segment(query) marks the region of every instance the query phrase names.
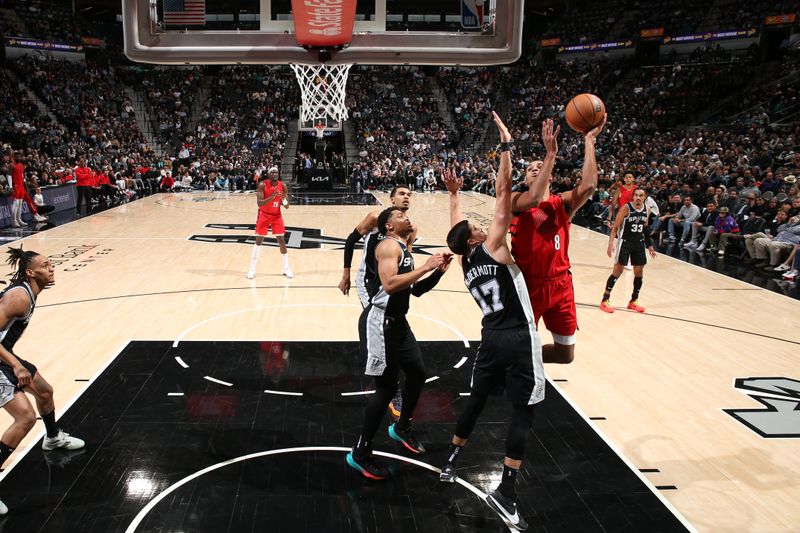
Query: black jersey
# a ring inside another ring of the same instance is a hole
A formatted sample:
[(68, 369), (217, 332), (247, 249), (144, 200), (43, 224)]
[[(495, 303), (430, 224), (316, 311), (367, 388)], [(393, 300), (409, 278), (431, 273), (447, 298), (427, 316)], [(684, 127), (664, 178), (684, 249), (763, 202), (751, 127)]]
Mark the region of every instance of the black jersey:
[(641, 210), (636, 210), (632, 202), (627, 204), (629, 212), (625, 218), (619, 235), (619, 239), (623, 240), (627, 243), (644, 243), (644, 235), (647, 219), (647, 209), (644, 205)]
[(29, 320), (35, 308), (35, 297), (29, 284), (26, 281), (14, 283), (0, 292), (0, 298), (5, 297), (7, 293), (13, 290), (25, 290), (30, 298), (30, 304), (28, 312), (24, 318), (13, 317), (0, 332), (0, 344), (9, 351), (12, 351), (15, 344), (23, 334), (29, 323)]
[[(370, 301), (371, 304), (384, 310), (387, 316), (396, 317), (404, 316), (408, 312), (411, 286), (390, 295), (386, 293), (380, 283), (379, 277), (376, 276), (376, 290)], [(399, 244), (402, 250), (402, 254), (398, 263), (398, 274), (404, 274), (414, 270), (414, 263), (412, 255), (408, 250), (406, 244), (399, 240), (392, 238)], [(377, 269), (377, 258), (376, 260), (376, 271)]]
[(364, 237), (364, 242), (362, 260), (356, 278), (356, 288), (363, 307), (366, 307), (369, 303), (370, 299), (375, 293), (379, 285), (377, 269), (377, 261), (375, 255), (375, 249), (384, 236), (374, 229)]
[(483, 312), (482, 327), (489, 329), (508, 329), (522, 326), (532, 321), (533, 313), (526, 284), (519, 268), (516, 264), (507, 265), (497, 262), (482, 245), (473, 250), (469, 257), (464, 256), (462, 263), (465, 284)]

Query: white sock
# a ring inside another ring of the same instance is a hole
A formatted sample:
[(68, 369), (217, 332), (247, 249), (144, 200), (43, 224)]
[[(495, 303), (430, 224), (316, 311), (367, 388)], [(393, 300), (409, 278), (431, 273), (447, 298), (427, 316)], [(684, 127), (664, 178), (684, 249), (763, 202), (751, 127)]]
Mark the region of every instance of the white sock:
[(258, 245), (254, 245), (251, 256), (250, 271), (253, 272), (255, 271), (257, 262), (260, 252), (260, 246)]
[(14, 200), (13, 211), (13, 218), (18, 225), (23, 225), (22, 215), (23, 207), (23, 199)]
[(283, 263), (283, 268), (285, 269), (289, 268), (288, 255), (288, 253), (283, 253), (285, 254), (281, 254), (282, 259)]

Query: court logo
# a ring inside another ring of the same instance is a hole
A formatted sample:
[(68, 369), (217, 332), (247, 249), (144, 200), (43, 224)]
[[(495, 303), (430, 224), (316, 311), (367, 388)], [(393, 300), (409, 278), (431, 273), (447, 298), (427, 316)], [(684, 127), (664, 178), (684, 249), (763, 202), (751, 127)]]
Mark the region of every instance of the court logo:
[[(290, 227), (286, 226), (285, 231), (285, 241), (287, 248), (298, 249), (319, 249), (324, 245), (336, 247), (344, 247), (347, 239), (336, 237), (324, 236), (321, 229), (316, 228)], [(233, 233), (207, 234), (191, 235), (188, 240), (213, 243), (234, 244), (255, 244), (255, 224), (233, 224), (213, 223), (203, 226), (207, 228), (222, 230), (229, 230)], [(414, 253), (429, 255), (433, 254), (428, 249), (442, 248), (442, 245), (432, 245), (414, 244)], [(271, 236), (266, 236), (262, 245), (273, 247), (278, 247), (277, 240)], [(363, 248), (363, 243), (359, 242), (354, 248), (358, 249)]]
[(763, 408), (745, 409), (722, 409), (728, 414), (764, 438), (800, 438), (800, 381), (784, 377), (754, 377), (749, 378), (737, 378), (734, 385), (736, 389), (740, 390), (763, 405)]

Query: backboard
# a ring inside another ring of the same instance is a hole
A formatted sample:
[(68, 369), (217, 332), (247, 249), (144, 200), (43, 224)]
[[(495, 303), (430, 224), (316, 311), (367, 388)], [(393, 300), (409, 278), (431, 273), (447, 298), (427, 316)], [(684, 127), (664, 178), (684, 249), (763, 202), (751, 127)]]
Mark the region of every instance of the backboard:
[[(299, 45), (292, 8), (297, 12), (302, 5), (321, 5), (356, 4), (356, 0), (292, 0), (290, 7), (286, 1), (258, 0), (258, 13), (248, 14), (245, 22), (242, 15), (201, 12), (206, 24), (183, 24), (165, 16), (165, 9), (191, 9), (192, 0), (122, 0), (125, 53), (130, 59), (140, 62), (166, 64), (345, 64), (484, 65), (513, 63), (520, 56), (524, 0), (454, 0), (452, 13), (387, 13), (386, 0), (372, 0), (365, 11), (359, 1), (349, 42), (329, 47), (303, 46)], [(482, 23), (472, 31), (466, 30), (459, 24), (447, 24), (461, 20), (459, 3), (486, 4)], [(237, 20), (226, 29), (223, 19)], [(213, 3), (207, 0), (204, 5), (212, 7)], [(425, 27), (433, 27), (434, 31), (425, 31)]]

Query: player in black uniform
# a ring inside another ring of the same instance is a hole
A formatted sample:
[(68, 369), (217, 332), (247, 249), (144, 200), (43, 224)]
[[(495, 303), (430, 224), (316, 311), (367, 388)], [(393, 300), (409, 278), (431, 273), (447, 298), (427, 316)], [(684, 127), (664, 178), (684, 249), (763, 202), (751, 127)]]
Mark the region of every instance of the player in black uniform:
[[(351, 287), (350, 274), (352, 259), (355, 245), (363, 236), (364, 240), (362, 259), (356, 275), (356, 289), (362, 307), (366, 309), (379, 284), (374, 250), (383, 237), (377, 230), (377, 220), (381, 210), (376, 210), (368, 214), (359, 224), (347, 238), (344, 249), (344, 268), (343, 275), (338, 287), (344, 295), (348, 295)], [(412, 193), (408, 187), (402, 186), (396, 186), (390, 193), (390, 201), (392, 205), (406, 212), (410, 207)], [(402, 405), (402, 395), (399, 387), (394, 397), (388, 404), (388, 410), (395, 420), (399, 418)], [(359, 336), (361, 343), (365, 346), (364, 330), (366, 319), (366, 312), (362, 312), (359, 322)], [(410, 252), (416, 236), (416, 228), (408, 237), (407, 245)]]
[(507, 244), (506, 236), (513, 217), (511, 209), (511, 173), (510, 134), (498, 116), (493, 113), (501, 138), (500, 166), (496, 182), (496, 208), (488, 233), (463, 219), (459, 209), (458, 192), (463, 184), (454, 171), (446, 170), (444, 182), (450, 194), (451, 229), (447, 237), (448, 246), (461, 260), (465, 283), (483, 313), (481, 342), (473, 368), (470, 396), (466, 408), (459, 417), (447, 460), (440, 476), (440, 480), (453, 483), (456, 478), (455, 463), (490, 395), (500, 395), (504, 389), (514, 408), (507, 436), (502, 479), (499, 487), (487, 497), (488, 503), (518, 529), (525, 530), (528, 525), (516, 509), (515, 481), (523, 459), (526, 437), (532, 425), (535, 405), (544, 399), (545, 381), (542, 359), (541, 343), (535, 328), (534, 317), (527, 288), (522, 273), (515, 263)]
[[(46, 451), (57, 449), (75, 450), (84, 447), (84, 441), (71, 436), (58, 428), (56, 422), (52, 388), (33, 364), (18, 357), (13, 351), (14, 346), (24, 332), (34, 311), (37, 295), (48, 285), (54, 283), (54, 269), (48, 258), (33, 251), (24, 251), (20, 248), (8, 248), (8, 263), (17, 270), (13, 275), (11, 285), (0, 293), (0, 370), (0, 403), (13, 418), (13, 422), (0, 439), (0, 466), (7, 459), (35, 424), (36, 416), (30, 401), (24, 392), (28, 392), (34, 396), (38, 410), (47, 429), (42, 448)], [(8, 511), (0, 501), (0, 515)]]
[[(350, 273), (355, 244), (364, 237), (364, 252), (362, 256), (362, 260), (356, 275), (356, 287), (362, 307), (366, 308), (372, 294), (369, 293), (370, 282), (377, 279), (377, 270), (374, 258), (374, 249), (377, 244), (376, 238), (379, 234), (377, 227), (377, 220), (381, 211), (377, 210), (370, 213), (358, 224), (347, 238), (344, 249), (344, 266), (343, 275), (338, 287), (344, 295), (348, 295), (351, 287)], [(404, 186), (396, 186), (390, 193), (390, 201), (393, 206), (405, 211), (409, 209), (412, 195), (411, 190)], [(407, 246), (411, 247), (416, 236), (416, 229), (410, 234)], [(374, 287), (370, 289), (374, 292)]]
[[(644, 190), (638, 188), (633, 194), (633, 201), (621, 207), (611, 230), (607, 251), (609, 257), (615, 254), (615, 262), (612, 273), (608, 279), (600, 307), (604, 312), (613, 313), (615, 309), (610, 304), (609, 299), (614, 286), (629, 259), (634, 271), (633, 291), (627, 309), (641, 313), (645, 312), (645, 308), (638, 305), (638, 297), (643, 281), (643, 269), (647, 261), (645, 246), (653, 259), (656, 257), (649, 231), (647, 231), (649, 211), (645, 204), (646, 194)], [(619, 236), (615, 252), (614, 241), (619, 232)]]
[[(377, 222), (379, 231), (386, 236), (375, 249), (380, 284), (367, 309), (365, 339), (368, 356), (365, 374), (375, 377), (375, 393), (369, 400), (365, 409), (363, 430), (355, 447), (347, 456), (347, 463), (368, 479), (379, 480), (388, 477), (387, 470), (374, 462), (371, 454), (373, 438), (382, 421), (386, 405), (397, 389), (399, 370), (406, 374), (403, 389), (403, 409), (397, 422), (389, 426), (389, 436), (413, 453), (422, 454), (425, 450), (412, 433), (410, 421), (427, 376), (419, 347), (406, 319), (410, 295), (420, 296), (434, 288), (449, 265), (450, 255), (438, 254), (432, 255), (423, 266), (415, 269), (413, 259), (406, 244), (413, 227), (405, 212), (395, 206), (382, 211)], [(422, 279), (428, 271), (433, 274)]]

